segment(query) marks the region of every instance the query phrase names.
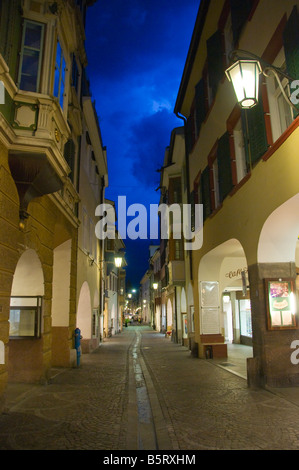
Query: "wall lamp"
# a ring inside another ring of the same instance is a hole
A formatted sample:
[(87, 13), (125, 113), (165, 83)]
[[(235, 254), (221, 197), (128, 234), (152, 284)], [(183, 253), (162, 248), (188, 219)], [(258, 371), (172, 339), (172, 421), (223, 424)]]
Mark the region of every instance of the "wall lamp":
[(153, 289), (156, 290), (158, 289), (158, 283), (153, 283)]
[(121, 268), (122, 262), (122, 257), (117, 256), (114, 258), (115, 266), (119, 268), (120, 266)]
[(281, 89), (282, 93), (288, 104), (298, 111), (295, 105), (299, 103), (297, 96), (298, 92), (292, 93), (291, 97), (288, 97), (281, 82), (280, 76), (287, 78), (290, 82), (294, 82), (290, 85), (292, 89), (299, 86), (298, 80), (295, 80), (289, 76), (281, 69), (265, 62), (263, 59), (250, 52), (242, 50), (234, 50), (229, 55), (230, 62), (234, 62), (225, 72), (228, 79), (232, 83), (238, 102), (243, 109), (249, 109), (253, 107), (258, 103), (259, 85), (259, 78), (261, 73), (267, 77), (271, 72), (275, 77)]
[(125, 257), (125, 250), (122, 248), (120, 248), (116, 253), (114, 257), (114, 262), (116, 267), (119, 268), (122, 266), (124, 255)]

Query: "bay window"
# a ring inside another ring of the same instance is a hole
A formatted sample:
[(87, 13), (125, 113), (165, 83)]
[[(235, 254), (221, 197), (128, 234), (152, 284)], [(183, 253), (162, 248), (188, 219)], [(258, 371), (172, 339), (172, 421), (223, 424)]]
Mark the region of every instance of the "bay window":
[(53, 95), (58, 98), (59, 104), (63, 110), (63, 105), (65, 90), (66, 67), (66, 63), (62, 49), (59, 41), (57, 41), (56, 57), (55, 64), (54, 87)]

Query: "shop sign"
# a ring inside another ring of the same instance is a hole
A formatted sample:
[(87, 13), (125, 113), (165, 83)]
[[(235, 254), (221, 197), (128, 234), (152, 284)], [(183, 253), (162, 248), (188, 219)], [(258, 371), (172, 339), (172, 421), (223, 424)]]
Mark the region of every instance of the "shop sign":
[(243, 268), (240, 268), (236, 270), (232, 270), (226, 273), (225, 276), (231, 279), (242, 276), (242, 272), (243, 272), (247, 273), (248, 271), (247, 267)]

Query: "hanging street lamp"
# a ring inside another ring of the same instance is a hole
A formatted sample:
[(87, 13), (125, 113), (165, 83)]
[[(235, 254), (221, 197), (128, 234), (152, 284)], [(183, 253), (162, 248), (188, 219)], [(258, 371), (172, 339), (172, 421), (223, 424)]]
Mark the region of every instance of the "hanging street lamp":
[(225, 72), (230, 82), (232, 82), (237, 99), (241, 107), (245, 109), (249, 109), (256, 105), (258, 101), (259, 89), (259, 77), (262, 70), (259, 61), (255, 60), (238, 60), (231, 66)]
[[(284, 70), (266, 62), (261, 58), (250, 52), (242, 50), (234, 50), (229, 54), (229, 58), (232, 64), (225, 72), (228, 79), (232, 84), (239, 104), (244, 109), (249, 109), (253, 107), (258, 103), (260, 73), (267, 77), (271, 73), (275, 76), (284, 98), (290, 106), (298, 112), (298, 108), (294, 105), (299, 105), (299, 101), (298, 97), (299, 93), (298, 89), (299, 85), (299, 81), (286, 74)], [(295, 87), (295, 90), (290, 97), (286, 94), (280, 78), (281, 77), (287, 78), (291, 89)]]

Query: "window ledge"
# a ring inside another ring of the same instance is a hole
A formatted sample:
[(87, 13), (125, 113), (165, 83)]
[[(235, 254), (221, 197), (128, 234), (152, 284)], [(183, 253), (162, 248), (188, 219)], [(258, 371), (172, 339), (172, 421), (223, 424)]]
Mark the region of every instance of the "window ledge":
[(288, 138), (295, 130), (299, 125), (299, 116), (297, 116), (297, 117), (281, 136), (277, 139), (274, 143), (267, 151), (264, 155), (263, 154), (262, 160), (267, 161), (278, 149)]
[(233, 196), (250, 178), (251, 176), (251, 172), (250, 172), (246, 174), (239, 183), (237, 183), (231, 191), (230, 190), (229, 196)]

